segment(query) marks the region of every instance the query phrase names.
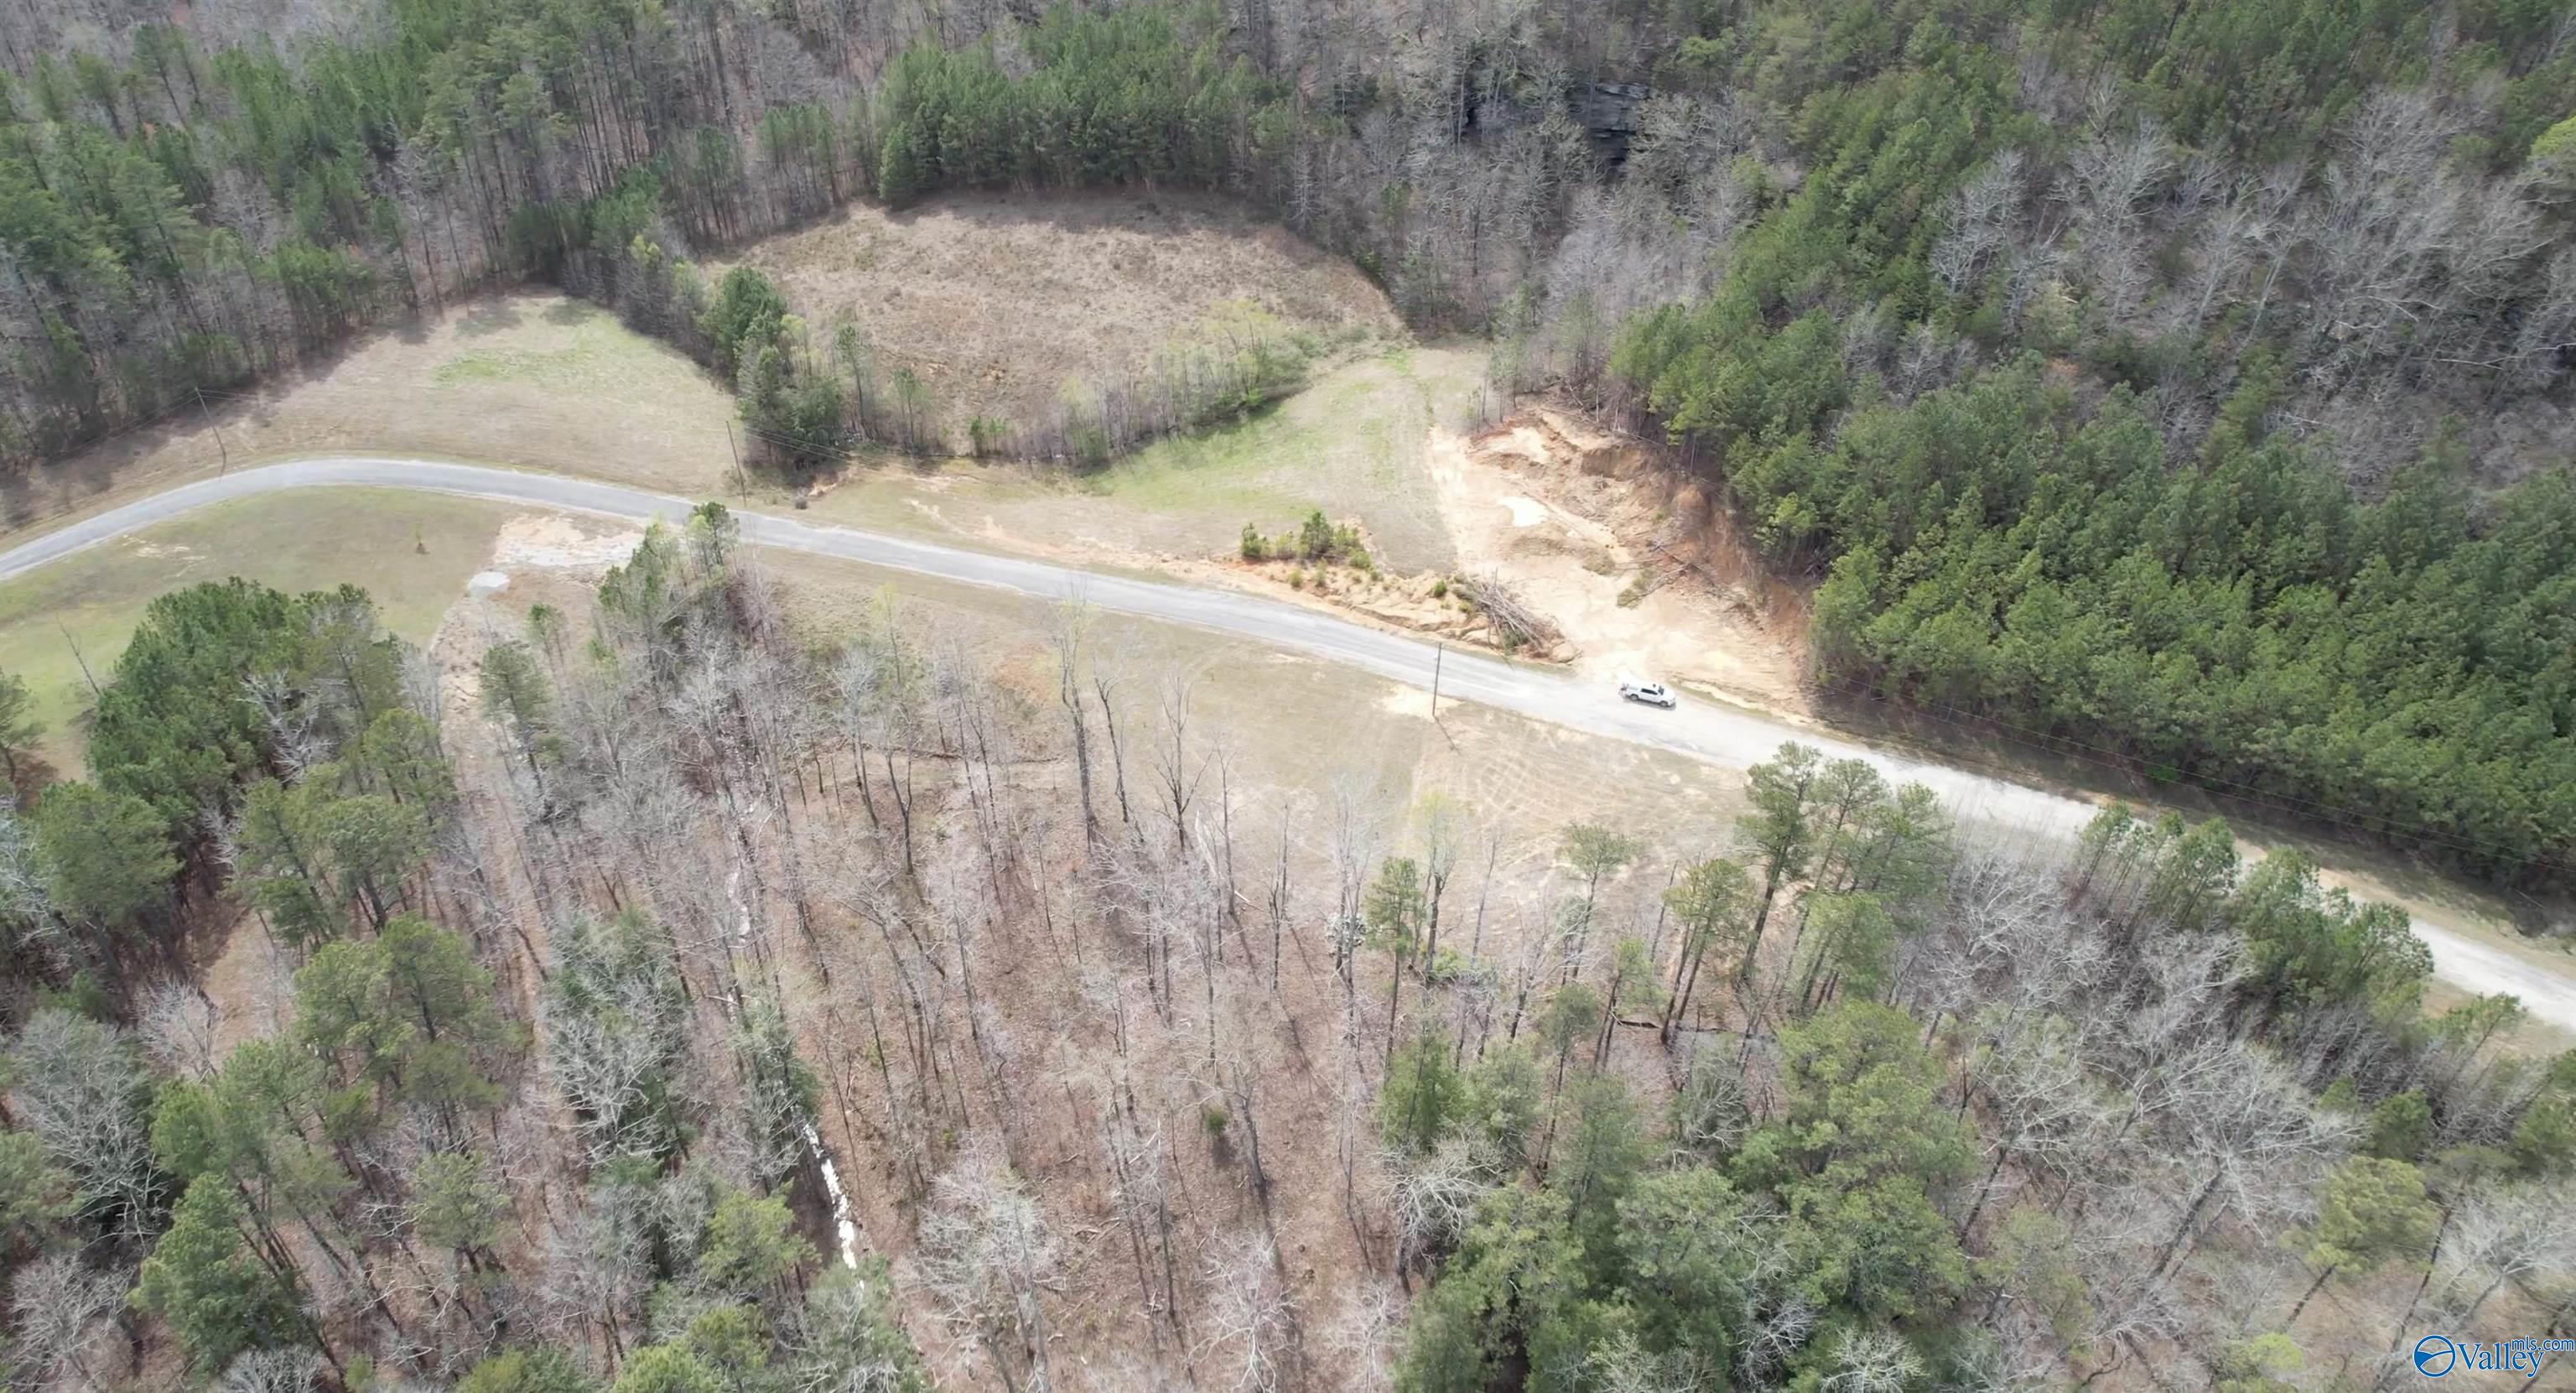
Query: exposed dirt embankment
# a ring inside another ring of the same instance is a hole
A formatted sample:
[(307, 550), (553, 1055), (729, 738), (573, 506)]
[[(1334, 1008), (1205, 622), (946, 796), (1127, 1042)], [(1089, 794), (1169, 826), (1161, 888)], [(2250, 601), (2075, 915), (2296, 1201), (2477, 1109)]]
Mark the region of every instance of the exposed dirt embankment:
[(1309, 564), (1294, 560), (1272, 560), (1227, 568), (1213, 579), (1294, 601), (1319, 601), (1387, 624), (1537, 662), (1568, 663), (1581, 651), (1556, 624), (1528, 604), (1517, 587), (1486, 571), (1468, 577), (1433, 573), (1402, 574), (1330, 564)]
[(1728, 516), (1653, 443), (1611, 432), (1553, 408), (1534, 406), (1472, 436), (1435, 431), (1429, 463), (1465, 574), (1499, 579), (1565, 635), (1580, 667), (1603, 674), (1635, 673), (1707, 688), (1762, 707), (1801, 715), (1808, 711), (1802, 673), (1805, 630), (1803, 597), (1765, 577)]

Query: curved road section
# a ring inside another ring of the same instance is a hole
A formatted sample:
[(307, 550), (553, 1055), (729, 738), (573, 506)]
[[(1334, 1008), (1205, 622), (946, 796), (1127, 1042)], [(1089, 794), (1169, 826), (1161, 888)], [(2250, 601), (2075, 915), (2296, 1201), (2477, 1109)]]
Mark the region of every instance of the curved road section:
[[(1234, 636), (1356, 668), (1413, 688), (1431, 687), (1435, 647), (1409, 637), (1251, 595), (1130, 579), (877, 533), (737, 511), (744, 538), (755, 544), (857, 562), (1049, 600), (1077, 600), (1102, 609)], [(1568, 674), (1460, 651), (1441, 659), (1440, 695), (1739, 770), (1766, 757), (1784, 740), (1798, 739), (1836, 758), (1864, 758), (1894, 780), (1922, 782), (1940, 794), (1957, 814), (2027, 835), (2072, 836), (2097, 810), (2090, 803), (1965, 770), (1934, 764), (1701, 702), (1662, 712), (1621, 702), (1612, 689)], [(321, 486), (393, 487), (481, 498), (628, 520), (682, 521), (694, 505), (690, 500), (605, 483), (508, 469), (388, 458), (336, 457), (268, 465), (192, 483), (92, 516), (0, 553), (0, 581), (81, 550), (210, 504), (292, 489)], [(2430, 946), (2439, 976), (2473, 993), (2514, 993), (2534, 1016), (2564, 1030), (2576, 1030), (2576, 981), (2504, 948), (2483, 943), (2417, 918), (2413, 929)]]

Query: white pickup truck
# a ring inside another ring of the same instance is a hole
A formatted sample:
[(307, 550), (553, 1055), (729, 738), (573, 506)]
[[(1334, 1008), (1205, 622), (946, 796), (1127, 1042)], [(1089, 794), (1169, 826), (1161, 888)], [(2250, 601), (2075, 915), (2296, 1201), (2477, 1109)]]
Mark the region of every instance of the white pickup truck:
[(1623, 699), (1669, 709), (1677, 705), (1677, 699), (1671, 690), (1659, 682), (1632, 677), (1622, 678), (1618, 691)]

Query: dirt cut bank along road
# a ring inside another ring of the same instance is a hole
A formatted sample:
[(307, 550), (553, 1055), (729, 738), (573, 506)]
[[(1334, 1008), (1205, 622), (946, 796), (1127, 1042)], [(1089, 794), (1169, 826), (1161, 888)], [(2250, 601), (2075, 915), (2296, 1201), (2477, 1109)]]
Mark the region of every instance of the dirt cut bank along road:
[[(1097, 574), (1069, 567), (758, 513), (737, 512), (745, 540), (758, 545), (835, 558), (1224, 633), (1349, 666), (1422, 690), (1433, 685), (1435, 645), (1285, 603), (1243, 594)], [(1653, 747), (1735, 770), (1767, 758), (1783, 740), (1800, 740), (1835, 758), (1864, 758), (1895, 781), (1918, 781), (1938, 792), (1959, 816), (2027, 834), (2071, 838), (2098, 810), (2083, 800), (1871, 747), (1702, 702), (1663, 712), (1626, 704), (1609, 687), (1561, 672), (1455, 650), (1439, 656), (1439, 694), (1587, 733)], [(322, 486), (396, 487), (475, 497), (622, 519), (683, 520), (694, 505), (690, 500), (602, 483), (508, 469), (384, 458), (338, 457), (269, 465), (195, 482), (89, 517), (0, 553), (0, 581), (100, 543), (211, 504), (298, 488)], [(2537, 1019), (2576, 1032), (2576, 976), (2417, 918), (2413, 928), (2432, 950), (2438, 976), (2468, 992), (2515, 994)]]

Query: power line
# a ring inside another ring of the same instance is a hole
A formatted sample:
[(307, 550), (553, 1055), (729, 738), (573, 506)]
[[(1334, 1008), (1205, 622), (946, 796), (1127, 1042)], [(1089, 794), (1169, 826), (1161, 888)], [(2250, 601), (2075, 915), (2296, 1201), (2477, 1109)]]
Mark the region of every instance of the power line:
[[(2407, 822), (2384, 814), (2340, 807), (2215, 776), (2178, 777), (2167, 781), (2260, 808), (2375, 836), (2404, 836), (2448, 850), (2479, 855), (2501, 864), (2567, 875), (2571, 867), (2552, 857), (2522, 853), (2461, 834)], [(2070, 737), (2041, 732), (1940, 703), (1915, 704), (1887, 697), (1860, 684), (1825, 684), (1837, 694), (1858, 697), (1899, 712), (1927, 717), (1971, 734), (2002, 734), (2039, 749), (2129, 775), (2139, 774), (2135, 757)]]
[[(2506, 863), (2560, 870), (2564, 865), (2551, 859), (2525, 856), (2502, 847), (2376, 813), (2346, 809), (2213, 776), (2188, 780), (2177, 775), (2171, 782), (2273, 811), (2292, 814), (2352, 830), (2382, 835), (2404, 834), (2448, 849), (2483, 854)], [(2051, 753), (2058, 753), (2122, 773), (2137, 774), (2134, 757), (2067, 737), (2047, 734), (1941, 704), (1913, 705), (1858, 687), (1841, 690), (1899, 711), (1925, 716), (1970, 733), (2003, 733)]]
[(193, 408), (200, 408), (200, 392), (204, 400), (229, 404), (266, 402), (267, 397), (215, 388), (199, 388), (191, 386), (183, 389), (180, 395), (164, 403), (149, 413), (96, 432), (72, 437), (65, 441), (62, 448), (67, 451), (93, 448), (164, 425)]

